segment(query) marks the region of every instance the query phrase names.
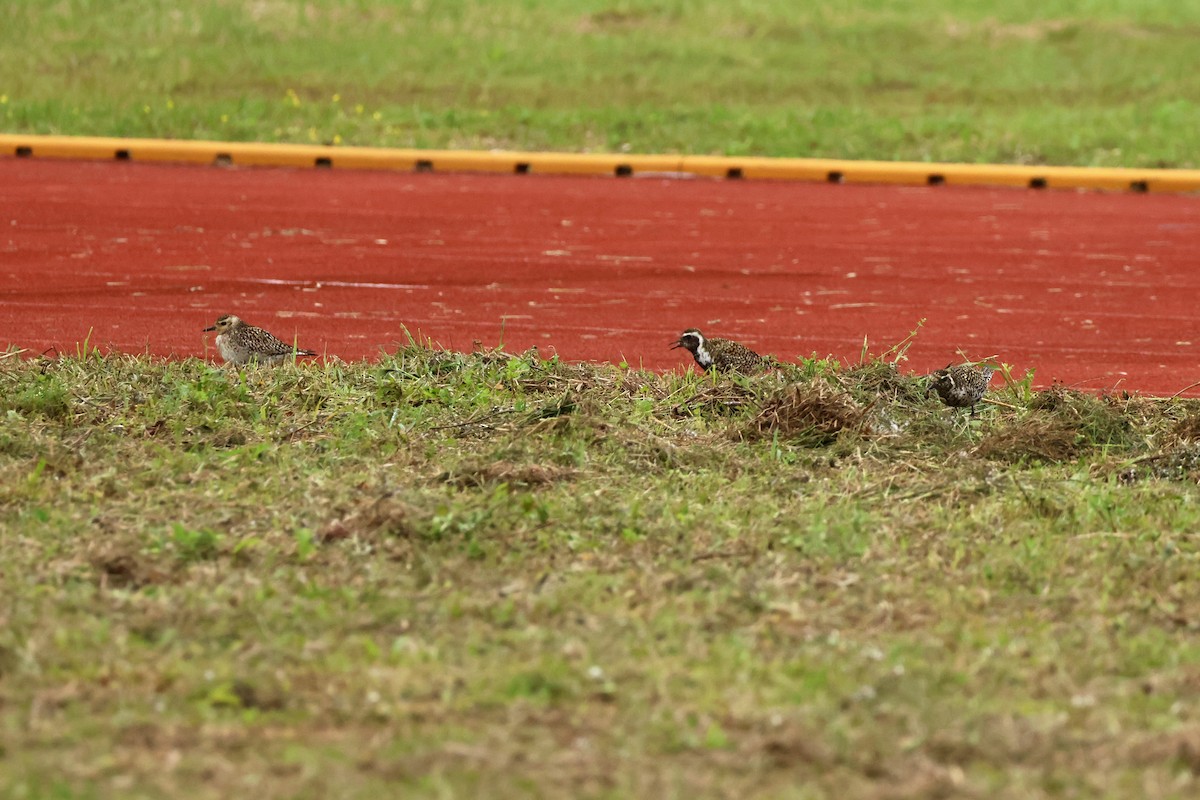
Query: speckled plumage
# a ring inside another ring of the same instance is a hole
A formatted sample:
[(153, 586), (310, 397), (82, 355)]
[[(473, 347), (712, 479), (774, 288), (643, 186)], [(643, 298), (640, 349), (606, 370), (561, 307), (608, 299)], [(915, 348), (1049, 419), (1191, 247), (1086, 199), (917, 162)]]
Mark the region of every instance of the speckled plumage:
[(225, 361), (236, 366), (240, 366), (251, 363), (277, 364), (292, 356), (312, 356), (317, 354), (313, 351), (297, 349), (279, 339), (264, 329), (246, 323), (235, 315), (222, 315), (214, 325), (203, 330), (218, 332), (215, 341), (218, 350)]
[(995, 370), (990, 367), (977, 367), (968, 363), (956, 366), (950, 366), (932, 373), (930, 386), (947, 406), (958, 408), (970, 408), (973, 416), (976, 404), (982, 399)]
[(722, 372), (735, 372), (743, 374), (750, 374), (766, 370), (771, 366), (772, 360), (735, 341), (721, 338), (707, 338), (697, 329), (691, 328), (684, 331), (670, 349), (685, 348), (692, 354), (697, 364), (706, 371), (712, 368)]

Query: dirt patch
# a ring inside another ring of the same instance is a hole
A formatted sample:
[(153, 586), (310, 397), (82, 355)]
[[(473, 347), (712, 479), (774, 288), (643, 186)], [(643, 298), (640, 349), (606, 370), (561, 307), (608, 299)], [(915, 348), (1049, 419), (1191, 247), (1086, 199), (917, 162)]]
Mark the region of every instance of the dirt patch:
[(553, 465), (531, 464), (519, 464), (504, 460), (491, 462), (473, 462), (464, 464), (451, 471), (438, 474), (438, 480), (460, 487), (476, 487), (504, 483), (514, 486), (529, 487), (536, 487), (571, 479), (577, 472), (573, 469)]
[(169, 573), (134, 549), (116, 544), (102, 546), (90, 555), (89, 561), (96, 581), (101, 588), (124, 589), (136, 590), (148, 585), (161, 584), (170, 578)]
[(354, 537), (372, 540), (384, 538), (397, 539), (413, 539), (420, 533), (419, 515), (413, 507), (389, 493), (377, 499), (366, 503), (359, 508), (344, 516), (332, 520), (318, 533), (318, 539), (323, 542), (335, 541)]

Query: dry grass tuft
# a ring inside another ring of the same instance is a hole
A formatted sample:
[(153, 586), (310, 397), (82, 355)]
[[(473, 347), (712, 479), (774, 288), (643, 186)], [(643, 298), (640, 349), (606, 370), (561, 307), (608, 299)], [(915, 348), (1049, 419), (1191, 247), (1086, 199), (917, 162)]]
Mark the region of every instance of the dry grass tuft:
[(832, 442), (842, 431), (861, 429), (869, 408), (858, 405), (846, 392), (837, 391), (822, 382), (808, 385), (794, 384), (764, 402), (759, 412), (746, 429), (744, 436), (751, 439), (774, 437), (816, 445)]
[(1066, 457), (1072, 457), (1085, 448), (1115, 445), (1126, 446), (1133, 444), (1134, 421), (1145, 414), (1144, 404), (1139, 400), (1108, 395), (1098, 396), (1056, 385), (1035, 394), (1029, 404), (1031, 411), (1042, 412), (1058, 421), (1063, 428), (1072, 428), (1076, 436), (1077, 449)]
[(1037, 460), (1054, 463), (1070, 460), (1080, 452), (1078, 427), (1050, 413), (1033, 412), (1013, 424), (990, 433), (980, 443), (976, 449), (976, 454), (984, 458), (1009, 462), (1017, 462), (1025, 460)]
[(1057, 411), (1065, 408), (1069, 408), (1083, 397), (1083, 393), (1066, 387), (1060, 384), (1056, 383), (1048, 388), (1035, 393), (1029, 404), (1031, 410)]
[(896, 363), (872, 362), (849, 369), (837, 377), (837, 381), (848, 389), (864, 394), (909, 403), (920, 403), (930, 395), (927, 381), (923, 377), (901, 374)]

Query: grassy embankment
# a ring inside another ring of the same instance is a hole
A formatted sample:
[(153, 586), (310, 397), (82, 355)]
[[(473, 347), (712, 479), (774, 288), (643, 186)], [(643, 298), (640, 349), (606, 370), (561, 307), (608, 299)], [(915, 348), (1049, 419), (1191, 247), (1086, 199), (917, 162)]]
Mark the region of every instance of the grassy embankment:
[(41, 797), (176, 796), (376, 796), (388, 785), (430, 796), (810, 796), (1177, 797), (1196, 790), (1200, 745), (1194, 700), (1200, 674), (1198, 552), (1200, 450), (1196, 401), (1105, 398), (1011, 384), (972, 422), (878, 360), (852, 370), (816, 360), (756, 379), (721, 380), (562, 364), (494, 353), (455, 355), (410, 346), (380, 362), (230, 372), (196, 361), (164, 363), (123, 356), (0, 362), (0, 586), (0, 795)]

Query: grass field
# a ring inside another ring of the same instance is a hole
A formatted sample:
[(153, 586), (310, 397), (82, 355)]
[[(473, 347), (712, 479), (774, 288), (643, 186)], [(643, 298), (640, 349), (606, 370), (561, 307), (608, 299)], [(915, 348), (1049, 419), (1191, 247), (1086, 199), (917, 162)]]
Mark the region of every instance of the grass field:
[(798, 4), (789, 0), (690, 3), (679, 0), (495, 0), (309, 0), (305, 2), (222, 0), (185, 4), (155, 0), (8, 0), (0, 10), (0, 128), (21, 132), (438, 147), (704, 153), (947, 161), (1200, 167), (1200, 73), (1194, 67), (1200, 5), (1159, 0), (866, 1), (849, 4)]
[(1200, 686), (1199, 402), (1032, 391), (1016, 378), (973, 420), (925, 395), (923, 382), (878, 359), (853, 368), (815, 360), (755, 379), (717, 379), (548, 362), (527, 354), (452, 354), (410, 345), (376, 363), (289, 366), (236, 373), (193, 360), (166, 363), (128, 355), (0, 362), (0, 796), (9, 797), (507, 797), (1191, 797), (1200, 787)]

